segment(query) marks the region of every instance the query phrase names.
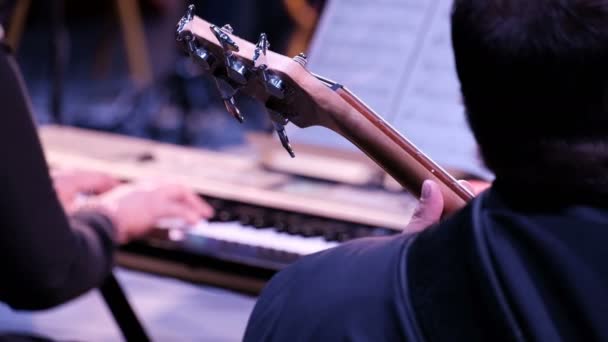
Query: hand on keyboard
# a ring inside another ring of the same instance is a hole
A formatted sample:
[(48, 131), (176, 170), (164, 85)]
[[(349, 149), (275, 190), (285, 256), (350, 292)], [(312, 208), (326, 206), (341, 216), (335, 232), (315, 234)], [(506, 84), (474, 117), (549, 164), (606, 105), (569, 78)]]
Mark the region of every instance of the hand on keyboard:
[(174, 218), (181, 219), (192, 225), (203, 219), (210, 218), (213, 214), (213, 209), (189, 189), (179, 185), (148, 182), (142, 182), (118, 186), (110, 191), (88, 201), (87, 207), (92, 209), (99, 210), (108, 215), (114, 223), (117, 233), (117, 241), (122, 244), (146, 234), (161, 220), (167, 218)]
[(111, 176), (104, 173), (92, 171), (64, 169), (56, 169), (51, 171), (51, 176), (55, 190), (65, 211), (69, 213), (77, 209), (79, 196), (88, 195), (100, 194), (110, 190), (120, 184), (120, 181)]

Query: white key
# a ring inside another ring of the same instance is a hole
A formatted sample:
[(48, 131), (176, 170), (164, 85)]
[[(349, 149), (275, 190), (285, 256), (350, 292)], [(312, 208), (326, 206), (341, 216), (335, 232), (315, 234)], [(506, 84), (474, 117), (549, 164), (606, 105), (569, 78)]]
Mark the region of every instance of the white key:
[(260, 247), (289, 252), (301, 255), (310, 254), (340, 245), (336, 242), (326, 241), (321, 237), (306, 237), (279, 232), (271, 228), (259, 229), (248, 226), (243, 226), (237, 222), (201, 222), (192, 228), (188, 233), (204, 237), (225, 241), (238, 243), (246, 245)]

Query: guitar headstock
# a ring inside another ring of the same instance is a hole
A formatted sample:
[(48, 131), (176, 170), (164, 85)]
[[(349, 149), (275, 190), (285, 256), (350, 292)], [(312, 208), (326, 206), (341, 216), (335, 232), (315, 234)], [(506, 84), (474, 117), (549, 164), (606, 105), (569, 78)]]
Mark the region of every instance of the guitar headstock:
[(271, 51), (268, 37), (262, 32), (256, 45), (234, 35), (231, 25), (216, 26), (194, 15), (194, 5), (190, 5), (186, 13), (177, 24), (176, 39), (182, 43), (185, 50), (205, 72), (213, 76), (228, 112), (241, 123), (245, 118), (236, 105), (234, 97), (237, 92), (242, 92), (264, 103), (282, 144), (293, 158), (294, 154), (289, 143), (284, 127), (289, 121), (302, 128), (315, 125), (330, 127), (332, 123), (329, 106), (331, 102), (339, 100), (328, 87), (330, 83), (320, 81), (317, 77), (306, 70), (306, 56), (303, 54), (290, 58)]

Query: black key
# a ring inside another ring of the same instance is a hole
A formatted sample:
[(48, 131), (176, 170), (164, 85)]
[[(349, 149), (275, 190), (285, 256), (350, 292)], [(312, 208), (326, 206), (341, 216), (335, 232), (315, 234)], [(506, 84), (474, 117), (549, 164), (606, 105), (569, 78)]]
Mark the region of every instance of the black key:
[(218, 221), (225, 222), (232, 221), (234, 220), (234, 216), (229, 210), (223, 209), (225, 210), (221, 210), (216, 213), (216, 218)]

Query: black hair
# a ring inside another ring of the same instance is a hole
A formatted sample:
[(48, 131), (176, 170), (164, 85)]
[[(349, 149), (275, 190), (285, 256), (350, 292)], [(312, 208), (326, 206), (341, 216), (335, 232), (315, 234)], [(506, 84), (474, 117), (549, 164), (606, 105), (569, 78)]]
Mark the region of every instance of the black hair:
[(603, 181), (608, 180), (608, 0), (455, 0), (452, 12), (452, 37), (456, 66), (469, 123), (479, 144), (485, 163), (499, 176), (503, 173), (530, 173), (530, 165), (569, 169), (574, 172), (580, 172), (581, 161), (596, 165), (587, 178), (602, 177)]

